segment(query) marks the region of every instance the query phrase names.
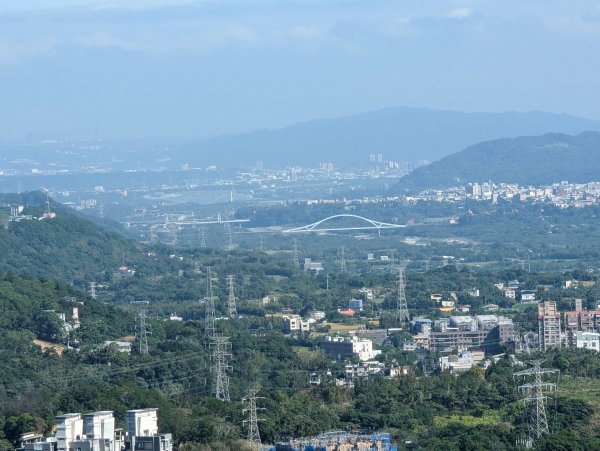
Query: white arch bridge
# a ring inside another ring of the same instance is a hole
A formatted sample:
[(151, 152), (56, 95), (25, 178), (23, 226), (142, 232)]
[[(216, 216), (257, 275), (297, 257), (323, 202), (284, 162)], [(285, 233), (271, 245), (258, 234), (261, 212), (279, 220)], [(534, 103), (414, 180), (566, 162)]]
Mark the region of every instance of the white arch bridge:
[[(295, 228), (284, 230), (284, 233), (320, 232), (335, 231), (367, 230), (378, 230), (379, 232), (383, 229), (394, 229), (406, 227), (405, 225), (394, 224), (376, 221), (371, 219), (356, 215), (348, 214), (338, 214), (326, 218), (311, 224)], [(350, 218), (357, 219), (365, 223), (364, 225), (351, 226), (321, 227), (324, 223), (337, 218)]]

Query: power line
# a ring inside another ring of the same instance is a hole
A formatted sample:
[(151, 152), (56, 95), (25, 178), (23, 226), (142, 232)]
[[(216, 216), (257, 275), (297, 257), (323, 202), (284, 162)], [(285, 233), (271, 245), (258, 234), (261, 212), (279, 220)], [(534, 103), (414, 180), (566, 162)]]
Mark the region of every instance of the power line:
[(525, 397), (523, 401), (532, 405), (529, 416), (528, 435), (525, 441), (518, 443), (528, 448), (533, 448), (542, 435), (549, 434), (549, 429), (546, 416), (545, 405), (547, 397), (544, 394), (544, 390), (553, 391), (557, 384), (542, 381), (544, 375), (558, 373), (559, 369), (547, 368), (542, 368), (540, 359), (530, 362), (533, 367), (525, 370), (514, 373), (513, 377), (529, 377), (533, 376), (533, 381), (519, 386), (519, 391), (525, 393)]
[(249, 389), (247, 395), (241, 400), (248, 406), (241, 411), (244, 415), (247, 411), (249, 415), (248, 419), (243, 421), (244, 424), (248, 423), (248, 441), (252, 443), (256, 448), (260, 450), (262, 443), (258, 426), (258, 422), (263, 420), (258, 418), (257, 413), (258, 410), (266, 410), (263, 408), (258, 408), (256, 404), (258, 399), (263, 399), (263, 397), (258, 397), (256, 396), (259, 390), (256, 388)]

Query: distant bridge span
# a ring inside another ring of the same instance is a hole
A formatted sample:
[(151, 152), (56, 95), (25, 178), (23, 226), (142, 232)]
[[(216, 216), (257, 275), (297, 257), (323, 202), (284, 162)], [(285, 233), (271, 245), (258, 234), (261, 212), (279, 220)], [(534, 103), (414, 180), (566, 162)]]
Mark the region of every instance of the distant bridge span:
[[(334, 231), (365, 230), (370, 230), (375, 229), (379, 231), (382, 229), (393, 229), (407, 227), (404, 225), (394, 224), (376, 221), (371, 219), (356, 215), (348, 214), (338, 214), (326, 218), (311, 224), (282, 231), (285, 233), (319, 232)], [(367, 223), (366, 225), (361, 226), (339, 227), (320, 227), (322, 224), (336, 218), (351, 218), (358, 219)]]

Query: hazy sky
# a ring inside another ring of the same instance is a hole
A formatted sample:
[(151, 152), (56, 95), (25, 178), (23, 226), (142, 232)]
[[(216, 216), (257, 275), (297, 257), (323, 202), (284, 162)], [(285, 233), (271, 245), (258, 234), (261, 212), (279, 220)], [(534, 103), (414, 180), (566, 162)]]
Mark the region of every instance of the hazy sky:
[(155, 137), (195, 137), (286, 125), (298, 121), (343, 115), (400, 105), (473, 111), (539, 110), (570, 113), (600, 120), (600, 2), (573, 0), (499, 0), (495, 1), (407, 0), (59, 0), (1, 0), (0, 13), (0, 137), (21, 136), (28, 132), (66, 133), (72, 136)]

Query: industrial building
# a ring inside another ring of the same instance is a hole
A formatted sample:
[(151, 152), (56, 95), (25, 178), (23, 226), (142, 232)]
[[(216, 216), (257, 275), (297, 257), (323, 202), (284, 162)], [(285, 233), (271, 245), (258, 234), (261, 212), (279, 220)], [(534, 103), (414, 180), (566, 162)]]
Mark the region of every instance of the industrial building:
[(69, 413), (56, 417), (56, 431), (54, 436), (44, 439), (41, 435), (29, 434), (24, 434), (20, 442), (20, 446), (17, 451), (118, 451), (143, 449), (145, 451), (173, 451), (172, 434), (162, 434), (158, 432), (157, 408), (146, 408), (126, 411), (126, 418), (127, 432), (115, 428), (115, 419), (112, 411), (99, 411), (82, 415), (78, 413)]

